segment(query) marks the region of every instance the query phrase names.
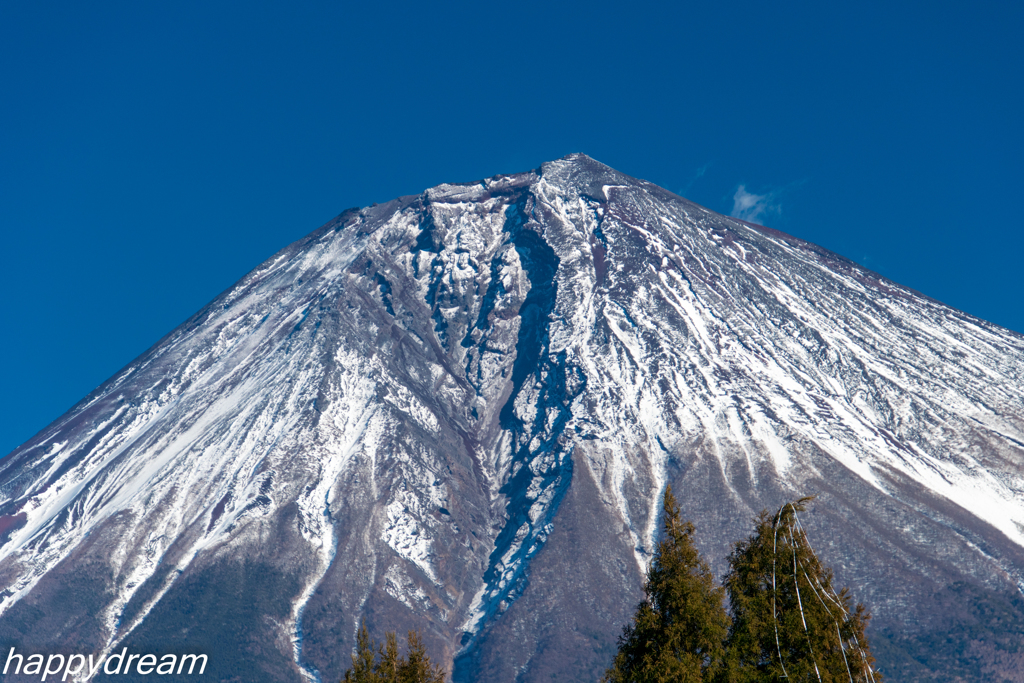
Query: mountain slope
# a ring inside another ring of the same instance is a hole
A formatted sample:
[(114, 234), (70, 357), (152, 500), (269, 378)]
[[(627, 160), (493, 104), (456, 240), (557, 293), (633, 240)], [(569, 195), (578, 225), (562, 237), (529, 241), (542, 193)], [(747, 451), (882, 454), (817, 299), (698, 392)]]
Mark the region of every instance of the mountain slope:
[[(374, 207), (352, 210), (274, 256), (0, 464), (0, 638), (38, 650), (45, 646), (100, 651), (128, 645), (153, 651), (208, 651), (218, 680), (336, 680), (344, 670), (360, 619), (376, 630), (419, 628), (438, 659), (455, 663), (455, 680), (593, 680), (613, 654), (615, 637), (638, 598), (643, 569), (652, 551), (661, 491), (670, 481), (719, 575), (731, 541), (748, 534), (753, 513), (800, 495), (817, 494), (815, 513), (803, 521), (823, 557), (876, 613), (873, 631), (883, 667), (910, 681), (951, 672), (976, 681), (1013, 666), (1024, 638), (997, 638), (971, 605), (998, 604), (1009, 620), (1024, 618), (1024, 338), (912, 292), (825, 250), (775, 231), (721, 216), (579, 154), (528, 173), (436, 188)], [(935, 659), (928, 643), (949, 634), (959, 646), (949, 661)]]

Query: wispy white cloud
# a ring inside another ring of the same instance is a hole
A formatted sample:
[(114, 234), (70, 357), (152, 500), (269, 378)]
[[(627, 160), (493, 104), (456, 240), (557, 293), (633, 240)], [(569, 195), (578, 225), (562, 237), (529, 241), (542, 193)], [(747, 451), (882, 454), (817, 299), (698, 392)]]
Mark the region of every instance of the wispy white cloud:
[(729, 215), (748, 222), (760, 223), (766, 216), (780, 213), (781, 207), (778, 201), (778, 191), (770, 191), (763, 194), (755, 194), (746, 190), (745, 185), (740, 184), (733, 195), (733, 207)]

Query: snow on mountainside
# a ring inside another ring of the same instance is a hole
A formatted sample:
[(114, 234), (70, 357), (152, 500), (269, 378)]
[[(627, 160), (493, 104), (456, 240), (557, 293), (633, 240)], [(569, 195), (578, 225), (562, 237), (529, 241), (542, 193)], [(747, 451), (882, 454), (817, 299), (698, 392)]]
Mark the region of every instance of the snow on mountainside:
[[(957, 666), (966, 680), (1008, 670), (1024, 639), (993, 640), (957, 595), (1004, 606), (1010, 620), (1024, 617), (1024, 338), (907, 290), (830, 252), (773, 230), (724, 217), (579, 154), (526, 173), (434, 189), (344, 215), (272, 257), (0, 464), (0, 640), (30, 647), (100, 652), (131, 645), (157, 651), (209, 651), (215, 676), (280, 681), (339, 679), (362, 618), (375, 629), (419, 627), (437, 658), (455, 664), (455, 680), (592, 680), (610, 660), (618, 630), (632, 609), (654, 541), (661, 491), (671, 481), (719, 575), (731, 541), (746, 535), (754, 512), (806, 493), (820, 496), (808, 523), (825, 559), (875, 612), (874, 635), (883, 668), (920, 681)], [(923, 658), (921, 650), (947, 630), (962, 646), (955, 662)]]

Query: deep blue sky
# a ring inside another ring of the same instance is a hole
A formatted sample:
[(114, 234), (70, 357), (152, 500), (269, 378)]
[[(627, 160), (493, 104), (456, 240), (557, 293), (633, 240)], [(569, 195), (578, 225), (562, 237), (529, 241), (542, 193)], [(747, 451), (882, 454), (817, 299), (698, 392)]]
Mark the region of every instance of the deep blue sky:
[(577, 150), (724, 213), (732, 212), (740, 185), (764, 224), (815, 242), (958, 308), (1024, 333), (1021, 206), (1024, 115), (1024, 4), (942, 2), (577, 2), (261, 3), (19, 2), (0, 3), (0, 349), (4, 367), (0, 396), (0, 455), (25, 441), (265, 258), (347, 208), (419, 192), (432, 185), (520, 171)]

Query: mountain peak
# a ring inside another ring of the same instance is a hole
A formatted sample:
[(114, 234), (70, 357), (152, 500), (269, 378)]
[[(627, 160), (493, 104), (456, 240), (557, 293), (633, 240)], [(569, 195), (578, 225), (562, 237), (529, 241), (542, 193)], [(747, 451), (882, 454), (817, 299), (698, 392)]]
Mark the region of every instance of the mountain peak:
[[(670, 483), (719, 575), (731, 546), (757, 511), (812, 492), (819, 497), (809, 533), (826, 545), (840, 582), (856, 581), (880, 628), (886, 635), (893, 662), (923, 661), (912, 649), (926, 637), (958, 637), (930, 606), (962, 585), (986, 599), (1017, 601), (1024, 570), (1024, 388), (1024, 338), (912, 292), (812, 245), (714, 213), (578, 153), (529, 172), (431, 188), (424, 193), (349, 212), (275, 255), (0, 464), (0, 637), (55, 648), (207, 648), (217, 675), (272, 681), (340, 678), (361, 621), (375, 630), (417, 628), (460, 680), (533, 680), (554, 674), (598, 677), (639, 592), (654, 545), (661, 491)], [(265, 654), (258, 664), (241, 657), (256, 649)]]

